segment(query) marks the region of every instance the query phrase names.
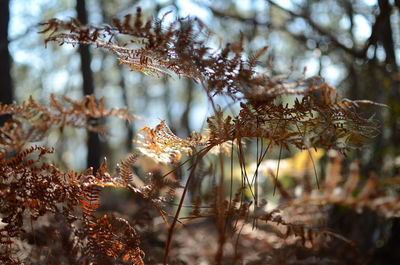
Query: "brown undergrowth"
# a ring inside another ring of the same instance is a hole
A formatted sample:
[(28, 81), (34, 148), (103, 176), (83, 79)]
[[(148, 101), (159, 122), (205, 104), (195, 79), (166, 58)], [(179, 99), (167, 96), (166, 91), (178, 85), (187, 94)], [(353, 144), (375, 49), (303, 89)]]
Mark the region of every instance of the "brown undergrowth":
[[(132, 70), (158, 77), (176, 75), (191, 79), (200, 85), (213, 108), (213, 115), (207, 118), (208, 129), (191, 135), (184, 139), (177, 137), (163, 120), (156, 128), (143, 127), (135, 141), (140, 155), (132, 153), (110, 172), (105, 160), (96, 173), (90, 168), (84, 172), (64, 171), (45, 158), (57, 150), (34, 143), (43, 139), (51, 128), (58, 127), (61, 133), (66, 126), (94, 131), (106, 134), (106, 130), (93, 119), (114, 116), (131, 122), (133, 117), (125, 108), (106, 110), (102, 99), (97, 104), (91, 95), (78, 102), (65, 97), (62, 102), (51, 96), (48, 106), (38, 104), (32, 97), (21, 105), (1, 105), (0, 114), (12, 116), (0, 130), (1, 252), (0, 260), (5, 264), (31, 263), (52, 264), (177, 264), (185, 263), (246, 264), (341, 264), (345, 261), (354, 264), (365, 262), (359, 255), (356, 243), (351, 236), (339, 234), (328, 222), (333, 209), (340, 207), (356, 212), (366, 209), (386, 220), (399, 216), (399, 196), (379, 186), (379, 179), (373, 173), (362, 185), (357, 163), (353, 163), (346, 177), (340, 176), (341, 166), (333, 157), (324, 182), (319, 183), (311, 153), (318, 148), (335, 150), (338, 158), (350, 150), (360, 148), (364, 142), (379, 133), (376, 122), (371, 118), (364, 118), (359, 112), (360, 107), (367, 105), (380, 105), (369, 101), (341, 99), (334, 88), (319, 77), (293, 80), (289, 75), (273, 76), (267, 71), (256, 70), (257, 62), (267, 51), (266, 47), (251, 55), (245, 53), (243, 36), (235, 44), (227, 44), (221, 51), (213, 52), (207, 45), (209, 30), (197, 19), (181, 19), (164, 27), (163, 20), (144, 20), (138, 8), (136, 15), (113, 20), (113, 25), (98, 26), (82, 25), (76, 20), (64, 21), (53, 19), (42, 24), (42, 34), (49, 34), (45, 42), (92, 45), (115, 54), (122, 63)], [(307, 150), (315, 174), (316, 188), (311, 188), (312, 178), (305, 173), (300, 183), (290, 189), (279, 181), (279, 162), (276, 171), (261, 172), (261, 166), (275, 150), (279, 151), (279, 161), (282, 151)], [(101, 197), (106, 195), (110, 188), (124, 190), (132, 196), (125, 203), (134, 207), (128, 214), (102, 214)], [(193, 230), (193, 236), (204, 230), (213, 231), (212, 235), (205, 235), (212, 248), (197, 249), (202, 243), (200, 238), (192, 254), (182, 244), (186, 229)], [(154, 167), (145, 177), (137, 175), (134, 169), (140, 156), (147, 156), (162, 164)], [(226, 113), (214, 100), (218, 96), (225, 96), (241, 104), (236, 115)], [(260, 187), (269, 183), (274, 187), (276, 205), (271, 205)], [(247, 145), (255, 145), (255, 161), (248, 161)], [(205, 180), (210, 184), (206, 193), (191, 184), (200, 183)], [(249, 162), (255, 162), (255, 170), (249, 170)], [(294, 100), (288, 104), (284, 103), (288, 95)], [(301, 192), (294, 193), (295, 187), (300, 187)], [(209, 160), (210, 153), (217, 155)], [(328, 251), (335, 246), (337, 251)]]

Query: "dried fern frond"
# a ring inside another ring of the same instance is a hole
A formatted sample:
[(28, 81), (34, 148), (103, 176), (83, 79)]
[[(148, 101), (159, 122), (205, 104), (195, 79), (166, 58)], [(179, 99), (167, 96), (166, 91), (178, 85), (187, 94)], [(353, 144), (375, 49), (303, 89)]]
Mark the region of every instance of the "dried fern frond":
[[(335, 154), (331, 159), (330, 173), (328, 172), (326, 181), (319, 191), (316, 191), (311, 194), (303, 193), (297, 197), (292, 196), (291, 200), (287, 200), (284, 204), (278, 207), (290, 215), (292, 211), (302, 212), (302, 215), (306, 215), (309, 211), (311, 216), (322, 209), (316, 209), (315, 206), (338, 205), (353, 209), (358, 212), (368, 209), (387, 218), (400, 217), (400, 195), (389, 194), (379, 187), (377, 177), (373, 172), (366, 181), (360, 186), (360, 175), (358, 162), (354, 161), (350, 166), (350, 171), (344, 183), (339, 180), (344, 177), (339, 176), (342, 165), (338, 158), (340, 154)], [(310, 220), (314, 218), (312, 216)]]
[[(368, 119), (361, 117), (358, 113), (358, 104), (347, 99), (339, 100), (339, 96), (334, 89), (325, 83), (318, 85), (312, 85), (309, 89), (298, 90), (294, 88), (280, 91), (278, 95), (266, 93), (264, 100), (261, 96), (249, 99), (247, 103), (241, 103), (241, 110), (237, 116), (225, 116), (221, 110), (217, 110), (207, 121), (209, 129), (196, 138), (180, 139), (173, 134), (163, 121), (154, 129), (147, 127), (143, 128), (144, 135), (139, 134), (136, 141), (139, 145), (138, 149), (143, 153), (163, 163), (180, 161), (182, 151), (189, 155), (196, 146), (206, 146), (213, 149), (221, 150), (221, 146), (244, 138), (263, 139), (284, 147), (288, 150), (291, 145), (299, 149), (319, 148), (336, 149), (343, 153), (349, 150), (360, 148), (364, 143), (378, 134), (377, 123), (372, 118)], [(282, 96), (291, 94), (295, 93), (302, 97), (301, 99), (295, 98), (292, 105), (280, 103)]]
[[(105, 215), (101, 218), (97, 219), (95, 224), (93, 226), (93, 233), (90, 240), (99, 248), (102, 254), (112, 258), (114, 261), (121, 262), (125, 264), (140, 265), (144, 265), (143, 261), (145, 254), (139, 247), (140, 241), (135, 229), (125, 220), (121, 218), (111, 217)], [(99, 261), (99, 257), (94, 257)]]
[(58, 101), (56, 100), (54, 95), (51, 95), (50, 106), (58, 109), (62, 113), (73, 114), (79, 117), (80, 115), (85, 116), (89, 116), (93, 118), (101, 118), (105, 117), (110, 116), (116, 117), (129, 122), (132, 122), (135, 116), (129, 113), (129, 109), (127, 107), (123, 107), (118, 109), (117, 108), (105, 109), (104, 99), (102, 96), (99, 100), (97, 104), (95, 100), (93, 95), (89, 95), (84, 97), (81, 101), (75, 101), (65, 96), (62, 98), (67, 102), (71, 104), (72, 108), (68, 109), (61, 108), (63, 105)]
[[(163, 20), (148, 20), (143, 24), (141, 20), (141, 9), (138, 7), (133, 24), (131, 15), (127, 15), (123, 20), (113, 19), (113, 25), (100, 26), (82, 25), (74, 19), (68, 22), (53, 19), (41, 24), (44, 28), (40, 33), (51, 33), (45, 42), (53, 41), (61, 44), (68, 43), (73, 45), (80, 44), (87, 44), (108, 50), (117, 56), (121, 62), (133, 70), (156, 75), (168, 75), (172, 73), (186, 76), (197, 82), (201, 83), (209, 95), (224, 94), (234, 98), (238, 98), (236, 94), (241, 93), (249, 86), (260, 83), (260, 78), (254, 78), (254, 61), (266, 52), (266, 48), (262, 49), (248, 61), (243, 60), (243, 38), (233, 45), (228, 44), (221, 52), (213, 53), (211, 48), (207, 46), (208, 37), (200, 38), (208, 35), (202, 22), (197, 19), (179, 19), (165, 27), (163, 25)], [(119, 36), (127, 41), (116, 40)]]
[[(211, 132), (210, 143), (215, 144), (242, 138), (258, 138), (268, 140), (283, 146), (288, 149), (291, 144), (299, 149), (318, 148), (337, 149), (343, 152), (347, 150), (360, 147), (365, 141), (376, 136), (379, 132), (376, 122), (371, 119), (362, 118), (357, 112), (356, 106), (349, 100), (338, 101), (338, 95), (333, 88), (323, 82), (320, 86), (314, 85), (310, 88), (305, 90), (284, 89), (280, 90), (278, 94), (266, 92), (264, 96), (255, 94), (247, 103), (241, 103), (241, 109), (239, 115), (222, 119), (222, 113), (217, 112), (215, 116), (209, 118), (207, 122)], [(302, 97), (300, 101), (297, 97), (291, 106), (281, 104), (279, 99), (284, 95), (290, 95), (295, 93)]]
[[(70, 261), (77, 261), (92, 247), (85, 244), (85, 237), (92, 234), (90, 228), (94, 213), (100, 202), (99, 192), (101, 187), (107, 186), (118, 187), (126, 187), (120, 179), (113, 179), (110, 175), (104, 162), (94, 177), (92, 170), (82, 173), (72, 171), (66, 172), (61, 171), (58, 167), (45, 159), (45, 155), (53, 153), (54, 149), (36, 145), (28, 147), (31, 142), (42, 140), (51, 128), (56, 126), (62, 129), (67, 126), (95, 131), (105, 132), (102, 126), (93, 122), (93, 118), (99, 118), (113, 116), (130, 121), (134, 118), (126, 108), (105, 110), (103, 98), (97, 104), (91, 95), (78, 102), (65, 97), (63, 102), (57, 100), (54, 95), (51, 95), (49, 105), (39, 104), (31, 97), (20, 106), (15, 104), (7, 105), (0, 104), (0, 114), (10, 114), (11, 118), (0, 128), (0, 194), (2, 198), (0, 205), (0, 212), (2, 224), (0, 231), (0, 261), (14, 260), (13, 264), (18, 264), (14, 254), (19, 253), (18, 244), (27, 233), (25, 229), (27, 218), (34, 222), (40, 217), (62, 216), (66, 219), (68, 226), (65, 231), (74, 235), (77, 246), (71, 245), (71, 248), (75, 248), (69, 257)], [(74, 223), (79, 219), (89, 229), (79, 232)], [(125, 257), (125, 262), (136, 260), (133, 252)], [(83, 217), (78, 216), (75, 211), (80, 203)], [(45, 237), (52, 240), (53, 234)]]
[(43, 162), (43, 156), (54, 151), (40, 146), (34, 146), (20, 152), (13, 157), (9, 158), (0, 157), (0, 194), (2, 198), (0, 205), (0, 213), (5, 226), (0, 229), (1, 239), (2, 244), (11, 244), (14, 240), (18, 240), (25, 231), (23, 230), (26, 215), (32, 220), (36, 220), (40, 217), (49, 214), (64, 214), (69, 218), (71, 213), (78, 203), (77, 196), (80, 192), (79, 180), (82, 175), (76, 172), (64, 173), (54, 165)]
[[(109, 51), (117, 56), (120, 62), (133, 70), (156, 76), (183, 75), (200, 84), (205, 92), (214, 112), (207, 122), (209, 129), (208, 134), (197, 134), (185, 139), (178, 138), (163, 121), (154, 129), (144, 127), (136, 140), (139, 151), (161, 163), (177, 163), (183, 154), (197, 156), (192, 166), (175, 215), (170, 227), (159, 205), (173, 196), (168, 196), (179, 186), (178, 181), (169, 180), (158, 174), (146, 179), (144, 186), (136, 187), (129, 182), (134, 173), (130, 168), (135, 159), (131, 157), (121, 164), (120, 173), (117, 178), (111, 177), (105, 169), (95, 176), (88, 174), (87, 186), (82, 194), (87, 193), (83, 208), (87, 220), (94, 217), (93, 213), (98, 204), (96, 191), (88, 188), (111, 186), (127, 188), (156, 207), (169, 230), (164, 261), (167, 265), (169, 249), (186, 193), (197, 166), (204, 155), (214, 149), (221, 150), (224, 145), (237, 142), (239, 162), (242, 172), (242, 187), (232, 201), (224, 200), (224, 182), (223, 159), (220, 155), (220, 177), (218, 185), (214, 177), (212, 203), (205, 211), (201, 211), (200, 202), (196, 203), (191, 218), (218, 216), (219, 248), (222, 252), (225, 237), (224, 218), (240, 218), (247, 221), (251, 219), (285, 226), (287, 235), (295, 235), (304, 242), (314, 240), (314, 231), (308, 225), (290, 220), (280, 210), (290, 212), (289, 208), (301, 210), (312, 204), (340, 203), (346, 205), (360, 206), (364, 203), (377, 203), (374, 199), (376, 183), (372, 177), (358, 197), (354, 198), (350, 196), (356, 185), (355, 179), (346, 185), (344, 198), (333, 196), (338, 180), (330, 181), (327, 193), (313, 198), (312, 192), (305, 192), (303, 197), (299, 198), (285, 190), (276, 177), (272, 176), (279, 191), (286, 200), (286, 205), (280, 205), (278, 210), (266, 211), (263, 204), (259, 204), (254, 193), (255, 205), (251, 210), (250, 204), (239, 200), (243, 192), (252, 185), (246, 175), (245, 157), (241, 149), (242, 139), (254, 139), (270, 143), (264, 152), (276, 145), (289, 150), (291, 146), (301, 149), (319, 148), (336, 149), (342, 153), (359, 147), (370, 138), (379, 133), (377, 124), (373, 118), (364, 118), (359, 113), (361, 105), (381, 105), (372, 102), (341, 99), (335, 89), (319, 77), (292, 80), (289, 75), (273, 76), (268, 72), (256, 71), (256, 63), (266, 51), (267, 46), (248, 57), (244, 52), (244, 39), (242, 35), (236, 43), (225, 45), (223, 49), (215, 52), (207, 45), (208, 38), (202, 38), (203, 24), (197, 19), (179, 19), (168, 26), (163, 26), (163, 19), (142, 21), (142, 13), (139, 7), (134, 18), (129, 14), (123, 19), (113, 19), (113, 25), (98, 26), (82, 25), (75, 18), (67, 22), (53, 19), (42, 24), (45, 28), (40, 32), (50, 34), (46, 40), (46, 44), (50, 41), (75, 45), (80, 44), (92, 45)], [(227, 115), (215, 106), (214, 99), (215, 95), (224, 95), (240, 103), (240, 109), (237, 114)], [(89, 108), (89, 113), (102, 116), (100, 108)], [(395, 201), (385, 202), (390, 210), (397, 211)], [(257, 150), (257, 168), (264, 158)], [(113, 256), (116, 252), (112, 247), (104, 246)], [(85, 107), (89, 102), (75, 104), (76, 108)], [(166, 197), (161, 194), (164, 187), (169, 189)], [(92, 246), (103, 246), (91, 238)], [(89, 123), (84, 123), (84, 127), (97, 128)], [(96, 225), (86, 221), (88, 229)], [(292, 98), (293, 102), (286, 104), (282, 103)], [(298, 211), (293, 216), (302, 216)], [(82, 108), (79, 113), (87, 113)], [(200, 151), (195, 149), (202, 146)]]
[[(265, 47), (251, 56), (249, 60), (244, 60), (243, 36), (233, 45), (228, 44), (220, 51), (211, 53), (207, 43), (207, 38), (200, 38), (200, 30), (205, 27), (196, 19), (178, 20), (166, 27), (162, 25), (163, 20), (147, 20), (144, 24), (141, 19), (141, 10), (138, 9), (132, 25), (132, 16), (128, 15), (122, 20), (114, 19), (114, 25), (98, 27), (90, 25), (82, 25), (73, 18), (69, 23), (54, 19), (42, 24), (45, 28), (41, 33), (52, 32), (46, 41), (77, 44), (90, 44), (107, 49), (118, 56), (121, 62), (129, 64), (133, 70), (163, 74), (163, 67), (179, 75), (184, 75), (201, 84), (212, 104), (214, 95), (223, 94), (242, 102), (242, 108), (239, 115), (220, 120), (218, 110), (214, 109), (215, 123), (210, 120), (208, 124), (211, 131), (210, 144), (217, 145), (239, 138), (261, 138), (273, 141), (286, 147), (290, 144), (302, 149), (313, 147), (335, 148), (343, 151), (360, 146), (367, 138), (377, 135), (376, 122), (363, 118), (357, 114), (359, 105), (367, 102), (362, 101), (340, 100), (336, 91), (321, 78), (316, 77), (291, 81), (287, 75), (270, 76), (266, 72), (255, 71), (255, 62), (267, 51)], [(165, 162), (174, 160), (167, 156), (179, 157), (181, 151), (190, 152), (190, 148), (184, 148), (178, 140), (175, 144), (181, 147), (180, 151), (168, 142), (165, 146), (171, 149), (159, 160)], [(291, 107), (281, 105), (282, 96), (295, 95), (299, 97)], [(162, 147), (154, 145), (147, 137), (146, 150), (154, 149), (154, 156), (159, 155)], [(118, 43), (117, 39), (118, 34), (129, 39), (125, 42)], [(150, 128), (143, 128), (151, 135)], [(167, 137), (171, 135), (167, 132)]]
[[(177, 53), (183, 53), (182, 49), (177, 49), (175, 53), (171, 48), (176, 47), (184, 48), (188, 42), (192, 45), (194, 36), (191, 26), (187, 28), (185, 33), (180, 29), (176, 29), (176, 23), (172, 23), (167, 29), (162, 29), (162, 20), (148, 21), (142, 24), (141, 9), (137, 9), (136, 17), (132, 24), (132, 15), (127, 15), (123, 20), (117, 19), (113, 19), (113, 26), (98, 27), (90, 25), (82, 25), (75, 18), (68, 22), (64, 22), (56, 19), (52, 19), (47, 22), (40, 24), (46, 28), (39, 33), (44, 33), (51, 32), (45, 43), (52, 41), (60, 42), (61, 44), (68, 43), (73, 45), (78, 44), (91, 44), (97, 47), (106, 49), (113, 53), (119, 58), (121, 63), (125, 64), (133, 71), (138, 71), (157, 76), (167, 74), (171, 71), (177, 73), (184, 73), (189, 74), (189, 71), (181, 71), (184, 69), (179, 67), (175, 58)], [(131, 37), (127, 42), (121, 42), (116, 40), (118, 35)]]
[(206, 139), (201, 136), (197, 134), (193, 134), (186, 139), (182, 139), (176, 136), (170, 129), (166, 124), (165, 121), (161, 121), (156, 127), (155, 129), (150, 129), (152, 128), (146, 126), (139, 131), (143, 133), (137, 135), (138, 140), (133, 141), (139, 145), (137, 148), (138, 150), (147, 156), (150, 157), (159, 162), (165, 163), (174, 163), (179, 161), (183, 152), (187, 155), (191, 155), (193, 151), (196, 146), (200, 146), (205, 144)]
[(105, 134), (104, 126), (95, 122), (95, 118), (101, 118), (111, 116), (117, 117), (130, 122), (134, 119), (134, 115), (130, 114), (126, 107), (118, 109), (114, 108), (107, 110), (104, 105), (104, 100), (102, 97), (97, 104), (93, 95), (87, 96), (80, 101), (76, 101), (64, 96), (64, 102), (69, 103), (66, 104), (56, 99), (55, 95), (51, 93), (49, 104), (45, 105), (40, 104), (31, 97), (19, 106), (15, 104), (6, 105), (0, 104), (0, 115), (5, 114), (11, 114), (11, 119), (4, 124), (0, 131), (0, 152), (3, 153), (13, 150), (21, 151), (25, 144), (36, 141), (40, 141), (48, 132), (50, 128), (57, 126), (62, 130), (67, 126), (77, 128), (84, 128)]

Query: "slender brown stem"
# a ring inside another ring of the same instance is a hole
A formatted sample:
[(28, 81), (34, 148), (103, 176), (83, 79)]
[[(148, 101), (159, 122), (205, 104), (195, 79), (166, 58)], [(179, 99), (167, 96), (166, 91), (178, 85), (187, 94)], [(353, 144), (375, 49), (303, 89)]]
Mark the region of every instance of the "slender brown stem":
[(226, 223), (224, 217), (224, 211), (225, 213), (224, 204), (224, 178), (223, 161), (222, 152), (219, 153), (220, 171), (220, 177), (218, 191), (219, 195), (218, 196), (218, 202), (219, 206), (218, 217), (219, 239), (219, 243), (218, 250), (216, 256), (216, 264), (221, 264), (223, 255), (223, 247), (225, 243), (225, 237)]
[(174, 230), (174, 228), (178, 220), (179, 215), (182, 208), (185, 197), (188, 190), (189, 184), (193, 175), (194, 175), (195, 170), (198, 163), (203, 156), (208, 153), (208, 151), (213, 147), (211, 146), (207, 148), (205, 148), (203, 152), (198, 154), (198, 156), (193, 166), (192, 167), (186, 183), (176, 212), (173, 220), (170, 226), (168, 233), (167, 241), (166, 244), (164, 257), (163, 264), (166, 265), (168, 264), (168, 256), (171, 246), (172, 238)]

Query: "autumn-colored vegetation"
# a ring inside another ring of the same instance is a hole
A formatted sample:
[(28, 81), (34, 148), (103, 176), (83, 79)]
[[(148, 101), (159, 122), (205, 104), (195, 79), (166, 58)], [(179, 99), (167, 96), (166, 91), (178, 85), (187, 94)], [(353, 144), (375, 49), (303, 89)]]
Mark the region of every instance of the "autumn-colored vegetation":
[[(65, 96), (62, 101), (51, 96), (49, 105), (40, 105), (32, 97), (21, 105), (0, 105), (0, 115), (11, 115), (0, 130), (1, 258), (4, 264), (163, 264), (197, 263), (200, 259), (194, 259), (200, 252), (209, 264), (275, 264), (365, 264), (376, 258), (376, 252), (363, 257), (361, 244), (352, 233), (343, 234), (330, 219), (348, 210), (356, 216), (342, 225), (356, 231), (362, 224), (362, 211), (375, 216), (372, 220), (383, 225), (399, 215), (400, 196), (385, 187), (372, 171), (366, 180), (361, 179), (357, 161), (353, 161), (348, 170), (342, 170), (341, 158), (350, 150), (359, 149), (365, 142), (379, 134), (379, 124), (371, 117), (363, 117), (359, 108), (380, 105), (371, 101), (344, 99), (320, 77), (293, 79), (288, 75), (274, 75), (257, 67), (267, 47), (246, 58), (242, 38), (216, 52), (207, 45), (207, 34), (211, 34), (199, 20), (186, 18), (164, 26), (163, 20), (144, 20), (139, 9), (135, 15), (113, 20), (113, 24), (103, 26), (83, 25), (77, 20), (63, 21), (52, 19), (42, 24), (41, 34), (46, 34), (46, 43), (93, 45), (111, 52), (130, 69), (159, 78), (177, 77), (188, 78), (201, 85), (212, 107), (213, 115), (207, 118), (207, 130), (193, 133), (185, 139), (177, 137), (163, 120), (156, 128), (144, 127), (134, 140), (138, 151), (129, 155), (117, 165), (107, 165), (106, 159), (95, 173), (91, 167), (83, 172), (62, 169), (51, 162), (52, 147), (38, 144), (52, 129), (70, 127), (99, 132), (106, 137), (107, 131), (98, 120), (112, 116), (131, 122), (135, 118), (126, 108), (106, 110), (102, 99), (96, 102), (93, 96), (88, 96), (78, 103)], [(306, 152), (308, 158), (303, 161), (312, 171), (299, 172), (297, 185), (283, 185), (280, 180), (280, 154), (276, 170), (262, 168), (271, 153), (294, 150)], [(215, 233), (208, 234), (212, 248), (207, 251), (196, 245), (193, 255), (178, 251), (183, 246), (173, 241), (188, 229), (203, 233), (211, 223)], [(102, 198), (112, 187), (131, 196), (125, 203), (134, 205), (135, 211), (124, 215), (115, 210), (103, 215)], [(321, 148), (332, 151), (324, 176), (318, 176), (313, 153)], [(234, 116), (215, 103), (215, 97), (222, 95), (241, 105)], [(138, 174), (142, 157), (148, 157), (159, 163), (143, 175)], [(264, 183), (271, 183), (277, 203), (274, 207), (267, 199)], [(247, 147), (250, 143), (256, 146), (255, 161), (248, 161)], [(205, 192), (200, 187), (203, 181), (210, 183)]]

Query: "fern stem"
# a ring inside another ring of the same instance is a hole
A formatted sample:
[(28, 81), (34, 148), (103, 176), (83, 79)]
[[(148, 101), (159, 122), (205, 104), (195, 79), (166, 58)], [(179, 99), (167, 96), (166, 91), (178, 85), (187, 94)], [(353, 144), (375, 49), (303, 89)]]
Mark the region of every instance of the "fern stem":
[(178, 207), (173, 220), (171, 224), (169, 229), (168, 234), (163, 262), (164, 265), (168, 265), (168, 256), (171, 245), (173, 232), (174, 232), (174, 228), (178, 220), (179, 214), (183, 205), (184, 200), (192, 177), (194, 174), (197, 165), (201, 158), (210, 151), (213, 146), (204, 149), (204, 151), (198, 154), (196, 161), (192, 167), (186, 183), (182, 194), (180, 200)]
[(220, 173), (220, 177), (218, 191), (219, 191), (218, 202), (219, 206), (218, 217), (219, 239), (219, 243), (218, 250), (216, 256), (216, 264), (221, 264), (223, 255), (223, 247), (225, 243), (225, 235), (226, 223), (224, 219), (224, 178), (223, 161), (222, 152), (219, 153)]

